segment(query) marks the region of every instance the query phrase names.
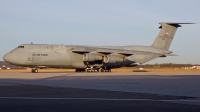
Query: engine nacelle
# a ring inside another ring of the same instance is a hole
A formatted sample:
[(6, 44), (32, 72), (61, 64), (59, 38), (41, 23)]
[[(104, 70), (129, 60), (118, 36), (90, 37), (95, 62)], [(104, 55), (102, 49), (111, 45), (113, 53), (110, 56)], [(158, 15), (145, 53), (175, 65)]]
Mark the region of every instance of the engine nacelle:
[(120, 57), (110, 55), (106, 55), (106, 57), (105, 55), (103, 61), (106, 63), (112, 63), (119, 62), (123, 62), (125, 60), (122, 58), (118, 58)]
[(102, 60), (102, 56), (101, 56), (94, 54), (89, 53), (85, 53), (84, 55), (83, 53), (83, 61), (89, 61)]

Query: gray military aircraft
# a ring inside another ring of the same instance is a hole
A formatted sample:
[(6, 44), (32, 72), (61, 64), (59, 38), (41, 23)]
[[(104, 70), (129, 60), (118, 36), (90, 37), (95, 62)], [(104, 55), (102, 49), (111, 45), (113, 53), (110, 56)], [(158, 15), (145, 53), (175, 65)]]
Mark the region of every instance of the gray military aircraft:
[(178, 24), (194, 24), (192, 23), (172, 23), (160, 22), (161, 26), (159, 27), (161, 30), (154, 42), (151, 46), (87, 46), (65, 45), (60, 45), (38, 44), (23, 44), (19, 46), (5, 55), (4, 55), (3, 59), (7, 62), (15, 65), (27, 67), (31, 67), (33, 73), (37, 73), (39, 68), (73, 68), (77, 72), (85, 72), (83, 71), (92, 72), (111, 72), (112, 68), (137, 66), (137, 62), (138, 63), (142, 64), (151, 60), (159, 57), (174, 56), (171, 51), (168, 50), (173, 39), (176, 31), (178, 27), (182, 26)]

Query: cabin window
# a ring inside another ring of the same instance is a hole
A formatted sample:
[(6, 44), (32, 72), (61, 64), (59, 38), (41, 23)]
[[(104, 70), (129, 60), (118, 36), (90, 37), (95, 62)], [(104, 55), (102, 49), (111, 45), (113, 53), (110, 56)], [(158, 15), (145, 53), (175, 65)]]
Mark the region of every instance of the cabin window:
[(18, 48), (24, 48), (24, 46), (18, 46)]

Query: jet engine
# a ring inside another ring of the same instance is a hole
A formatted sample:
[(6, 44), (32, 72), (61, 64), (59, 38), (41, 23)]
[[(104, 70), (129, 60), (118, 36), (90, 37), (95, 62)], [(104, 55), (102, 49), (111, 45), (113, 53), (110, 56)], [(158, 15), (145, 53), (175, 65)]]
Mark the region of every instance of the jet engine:
[(107, 55), (103, 57), (105, 58), (102, 60), (106, 63), (112, 63), (119, 62), (123, 62), (125, 60), (122, 58), (120, 58), (116, 56), (111, 55)]
[(85, 53), (84, 55), (83, 53), (83, 61), (89, 61), (102, 60), (102, 56), (100, 56), (96, 54), (89, 53)]

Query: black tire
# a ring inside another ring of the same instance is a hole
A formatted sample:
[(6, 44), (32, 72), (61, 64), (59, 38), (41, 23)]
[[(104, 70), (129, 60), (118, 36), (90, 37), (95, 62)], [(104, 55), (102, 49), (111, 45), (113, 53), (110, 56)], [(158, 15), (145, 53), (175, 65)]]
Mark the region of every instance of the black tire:
[(34, 73), (38, 73), (38, 69), (32, 69), (31, 72)]
[(34, 73), (35, 73), (35, 69), (32, 69), (31, 72)]
[(83, 69), (82, 68), (82, 72), (85, 72), (87, 70)]

